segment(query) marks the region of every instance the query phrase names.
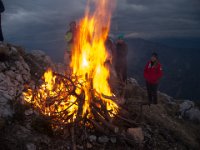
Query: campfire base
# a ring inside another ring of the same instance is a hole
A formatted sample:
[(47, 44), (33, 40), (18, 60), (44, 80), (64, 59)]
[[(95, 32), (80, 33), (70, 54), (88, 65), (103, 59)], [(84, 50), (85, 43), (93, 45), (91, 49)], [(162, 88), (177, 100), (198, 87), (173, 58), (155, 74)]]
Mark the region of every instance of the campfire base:
[[(140, 126), (136, 121), (131, 119), (132, 118), (128, 111), (117, 103), (117, 98), (104, 95), (103, 94), (103, 98), (109, 99), (110, 101), (114, 101), (118, 106), (118, 113), (116, 114), (106, 108), (106, 102), (100, 99), (101, 98), (94, 95), (97, 95), (93, 89), (92, 80), (88, 80), (89, 85), (91, 94), (90, 97), (91, 98), (90, 103), (90, 112), (88, 111), (82, 116), (84, 101), (85, 103), (85, 95), (83, 90), (80, 94), (76, 94), (77, 86), (75, 85), (80, 85), (76, 79), (78, 77), (75, 77), (54, 73), (55, 79), (57, 83), (63, 83), (66, 88), (64, 91), (67, 96), (71, 95), (77, 98), (75, 102), (71, 106), (77, 104), (78, 108), (75, 119), (73, 119), (74, 114), (68, 115), (68, 109), (70, 109), (70, 106), (58, 113), (56, 111), (51, 113), (51, 114), (44, 117), (47, 122), (48, 119), (49, 124), (52, 128), (54, 134), (58, 134), (63, 137), (71, 139), (72, 144), (74, 149), (76, 149), (76, 145), (79, 144), (87, 146), (88, 140), (90, 143), (89, 136), (94, 134), (105, 135), (108, 137), (114, 137), (120, 141), (129, 142), (127, 143), (134, 142), (134, 139), (128, 134), (127, 129)], [(35, 107), (35, 104), (37, 104), (36, 100), (38, 100), (37, 97), (40, 88), (42, 83), (38, 83), (32, 91), (32, 96), (33, 94), (31, 106), (34, 106), (35, 108), (35, 111), (39, 112), (40, 115), (42, 115), (42, 111), (44, 111), (40, 108), (50, 109), (56, 104), (61, 104), (64, 99), (59, 94), (52, 97), (50, 94), (52, 92), (47, 92), (49, 94), (46, 98), (46, 100), (40, 99), (40, 102), (45, 101), (45, 102), (41, 108)], [(63, 89), (58, 93), (63, 94)], [(74, 121), (69, 122), (69, 120), (73, 120)]]

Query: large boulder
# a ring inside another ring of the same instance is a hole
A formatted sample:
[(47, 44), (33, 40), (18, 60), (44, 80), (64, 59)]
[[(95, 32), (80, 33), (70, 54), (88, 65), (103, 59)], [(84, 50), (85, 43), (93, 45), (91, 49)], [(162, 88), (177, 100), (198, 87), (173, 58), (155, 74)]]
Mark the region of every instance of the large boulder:
[(139, 127), (137, 128), (129, 128), (127, 131), (127, 132), (136, 142), (141, 144), (144, 140), (144, 134), (142, 130), (143, 129)]
[(22, 54), (22, 50), (18, 51), (17, 47), (16, 47), (3, 43), (0, 44), (1, 51), (3, 51), (6, 56), (4, 59), (0, 60), (0, 117), (3, 118), (12, 117), (13, 113), (13, 111), (11, 103), (21, 94), (24, 89), (24, 84), (30, 80), (30, 69), (26, 62), (24, 60)]
[(186, 112), (185, 115), (187, 118), (190, 118), (188, 119), (196, 122), (200, 122), (200, 110), (197, 108), (192, 108)]
[(27, 53), (24, 57), (25, 60), (27, 64), (28, 64), (31, 69), (31, 78), (34, 80), (38, 80), (43, 75), (47, 68), (51, 68), (55, 70), (55, 66), (53, 62), (49, 56), (45, 54), (45, 52), (38, 50), (34, 50), (29, 53)]
[(179, 113), (180, 111), (180, 116), (183, 118), (191, 120), (191, 121), (200, 122), (200, 111), (196, 106), (195, 108), (195, 103), (193, 101), (187, 100), (185, 101), (184, 102), (180, 104)]

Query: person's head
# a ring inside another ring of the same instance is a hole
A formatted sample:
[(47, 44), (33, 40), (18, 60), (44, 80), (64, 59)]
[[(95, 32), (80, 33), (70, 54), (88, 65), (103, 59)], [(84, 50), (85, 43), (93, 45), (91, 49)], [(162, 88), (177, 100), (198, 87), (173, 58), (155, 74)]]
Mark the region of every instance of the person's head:
[(71, 30), (74, 30), (76, 27), (76, 23), (77, 22), (73, 21), (69, 24)]
[(122, 34), (118, 36), (117, 39), (117, 43), (121, 43), (120, 44), (124, 42), (124, 34), (123, 36)]
[(153, 54), (152, 52), (151, 61), (154, 62), (158, 61), (158, 54), (154, 52)]

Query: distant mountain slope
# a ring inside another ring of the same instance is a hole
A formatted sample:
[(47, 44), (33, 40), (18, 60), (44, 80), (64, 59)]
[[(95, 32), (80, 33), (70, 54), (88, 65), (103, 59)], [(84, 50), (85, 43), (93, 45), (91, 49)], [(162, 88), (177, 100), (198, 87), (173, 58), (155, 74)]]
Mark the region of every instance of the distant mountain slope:
[(152, 52), (156, 51), (159, 55), (160, 60), (163, 65), (164, 72), (164, 76), (161, 82), (160, 86), (160, 90), (167, 93), (172, 96), (182, 99), (186, 99), (199, 100), (200, 96), (199, 92), (200, 90), (200, 79), (199, 81), (200, 73), (199, 64), (200, 54), (200, 49), (182, 49), (169, 47), (164, 45), (148, 41), (141, 39), (126, 39), (129, 47), (128, 62), (128, 72), (129, 76), (132, 76), (138, 80), (140, 84), (144, 85), (143, 72), (144, 67), (146, 63), (150, 57)]

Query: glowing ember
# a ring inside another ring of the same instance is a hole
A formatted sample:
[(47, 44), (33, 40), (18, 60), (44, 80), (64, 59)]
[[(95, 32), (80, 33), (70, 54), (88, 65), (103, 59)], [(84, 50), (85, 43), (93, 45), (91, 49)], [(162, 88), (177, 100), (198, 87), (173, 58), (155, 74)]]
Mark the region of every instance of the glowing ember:
[[(66, 124), (74, 122), (80, 115), (84, 118), (90, 119), (94, 118), (91, 105), (97, 101), (101, 101), (105, 106), (108, 113), (110, 117), (115, 116), (112, 114), (117, 114), (118, 110), (117, 104), (111, 100), (104, 97), (104, 95), (109, 96), (113, 96), (108, 83), (109, 73), (108, 67), (106, 69), (105, 63), (107, 56), (105, 45), (105, 42), (109, 32), (112, 9), (111, 4), (113, 4), (113, 0), (97, 0), (95, 2), (96, 8), (94, 12), (91, 12), (90, 7), (87, 8), (85, 16), (79, 23), (80, 24), (77, 30), (75, 42), (73, 46), (72, 53), (72, 58), (70, 66), (72, 70), (71, 80), (66, 79), (64, 78), (60, 79), (58, 75), (53, 74), (50, 68), (44, 75), (44, 79), (45, 83), (39, 86), (37, 89), (33, 90), (29, 89), (28, 91), (24, 93), (24, 99), (28, 102), (33, 104), (35, 108), (39, 109), (39, 111), (45, 115), (52, 117), (55, 122), (62, 123)], [(80, 97), (84, 97), (81, 107), (79, 102)], [(94, 104), (101, 109), (102, 105), (98, 104)], [(56, 101), (51, 102), (52, 99), (56, 99)], [(67, 88), (65, 83), (69, 83), (68, 86)], [(76, 86), (75, 90), (73, 86)]]

